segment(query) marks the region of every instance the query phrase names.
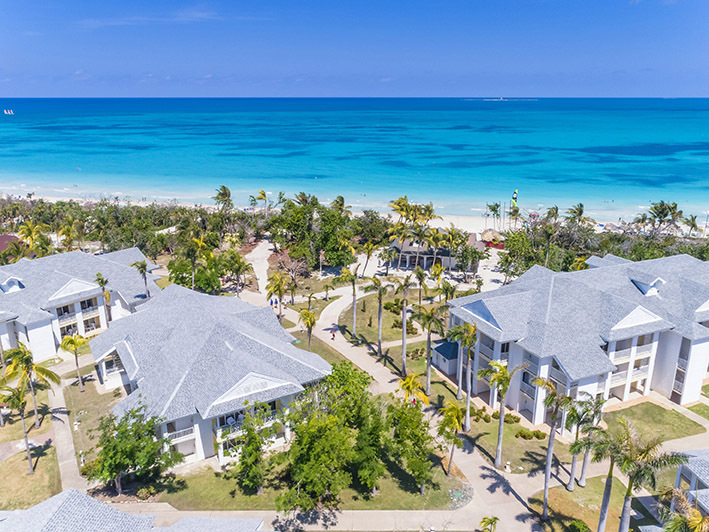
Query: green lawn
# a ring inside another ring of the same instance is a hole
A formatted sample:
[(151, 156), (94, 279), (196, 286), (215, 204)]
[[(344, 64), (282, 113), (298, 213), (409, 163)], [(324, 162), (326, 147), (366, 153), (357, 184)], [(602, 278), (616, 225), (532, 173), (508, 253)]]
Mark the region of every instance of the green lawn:
[(35, 471), (33, 475), (29, 475), (25, 451), (16, 454), (1, 462), (0, 469), (0, 510), (7, 510), (24, 509), (37, 504), (54, 495), (61, 492), (61, 483), (57, 458), (54, 447), (38, 447), (32, 450), (33, 460)]
[(170, 281), (168, 276), (161, 276), (156, 282), (157, 286), (162, 289), (173, 283)]
[[(366, 338), (365, 340), (376, 345), (378, 334), (378, 303), (376, 295), (372, 294), (367, 296), (358, 298), (357, 303), (357, 336)], [(400, 313), (395, 314), (383, 308), (382, 341), (391, 341), (400, 340), (402, 335), (402, 330), (393, 328), (394, 320), (400, 319)], [(352, 322), (352, 307), (350, 304), (340, 315), (338, 324), (341, 330), (351, 332)], [(390, 296), (384, 301), (393, 301), (394, 297)], [(416, 326), (419, 331), (420, 327)]]
[[(407, 342), (407, 370), (409, 374), (413, 372), (421, 374), (425, 380), (426, 357), (425, 353), (426, 345), (425, 341), (411, 343)], [(383, 356), (377, 360), (391, 369), (395, 374), (401, 375), (401, 353), (403, 348), (399, 345), (387, 348), (383, 348)], [(369, 345), (374, 357), (378, 357), (376, 354), (376, 342)], [(432, 386), (432, 395), (439, 393), (445, 393), (442, 389), (437, 392)]]
[[(91, 461), (94, 457), (92, 450), (94, 444), (89, 435), (89, 430), (98, 427), (99, 418), (110, 413), (111, 409), (120, 399), (120, 395), (113, 392), (109, 392), (105, 394), (99, 394), (94, 380), (95, 374), (84, 380), (85, 386), (85, 392), (79, 392), (78, 380), (63, 389), (70, 423), (79, 422), (78, 430), (72, 430), (72, 434), (78, 463), (80, 464), (80, 455), (82, 450), (86, 461)], [(91, 372), (94, 366), (88, 365), (81, 368), (82, 374)]]
[(281, 322), (281, 326), (286, 329), (294, 328), (297, 324), (291, 321), (284, 317), (282, 317)]
[[(594, 531), (597, 527), (605, 477), (593, 477), (588, 480), (585, 488), (578, 487), (572, 492), (567, 491), (565, 487), (559, 486), (551, 489), (549, 493), (549, 504), (550, 522), (545, 526), (546, 530), (557, 532), (567, 532), (569, 523), (576, 519), (582, 520)], [(606, 530), (618, 530), (620, 518), (624, 497), (625, 487), (621, 481), (615, 478), (613, 482), (613, 486)], [(633, 499), (632, 508), (644, 517), (638, 520), (631, 518), (631, 530), (636, 530), (640, 526), (656, 524), (655, 521), (639, 501)], [(541, 515), (542, 505), (542, 494), (538, 493), (530, 499), (530, 507)]]
[[(341, 297), (342, 296), (331, 296), (327, 302), (323, 299), (317, 299), (313, 298), (311, 305), (311, 310), (315, 315), (318, 321), (322, 312), (327, 306)], [(308, 302), (307, 301), (303, 302), (299, 302), (289, 307), (299, 312), (304, 309), (308, 309)]]
[(709, 419), (709, 405), (707, 405), (703, 403), (699, 403), (695, 405), (690, 407), (689, 406), (689, 410), (705, 418)]
[(623, 409), (604, 414), (604, 419), (610, 429), (616, 429), (618, 425), (618, 417), (623, 416), (632, 424), (639, 433), (648, 437), (660, 437), (665, 441), (703, 433), (705, 432), (704, 427), (673, 410), (668, 410), (651, 402), (645, 402)]
[[(189, 476), (178, 477), (171, 487), (161, 494), (159, 502), (166, 502), (180, 510), (275, 510), (275, 497), (286, 488), (286, 481), (282, 476), (283, 468), (278, 468), (270, 473), (265, 484), (264, 494), (260, 496), (243, 494), (236, 484), (229, 476), (206, 467)], [(381, 481), (379, 494), (373, 498), (352, 488), (345, 489), (341, 495), (340, 510), (395, 510), (446, 509), (450, 503), (449, 490), (462, 488), (462, 483), (455, 477), (447, 478), (439, 464), (434, 467), (434, 486), (428, 488), (425, 496), (419, 496), (418, 487), (408, 474), (400, 470), (394, 464), (390, 464), (390, 470)]]
[[(28, 437), (36, 436), (47, 432), (51, 427), (51, 419), (48, 396), (49, 391), (45, 388), (41, 388), (37, 390), (37, 405), (40, 421), (40, 428), (34, 429), (34, 414), (32, 397), (28, 393), (26, 411), (24, 416), (26, 427), (28, 430)], [(14, 411), (5, 417), (5, 427), (0, 428), (0, 443), (18, 440), (23, 438), (23, 433), (22, 426), (19, 414)]]
[[(347, 358), (334, 348), (319, 338), (313, 335), (311, 341), (311, 351), (319, 355), (330, 364), (334, 364), (348, 360)], [(307, 333), (306, 331), (298, 331), (292, 334), (301, 342), (294, 345), (302, 349), (307, 350), (308, 346)]]
[(709, 384), (702, 386), (702, 394), (706, 396), (707, 397), (709, 397)]

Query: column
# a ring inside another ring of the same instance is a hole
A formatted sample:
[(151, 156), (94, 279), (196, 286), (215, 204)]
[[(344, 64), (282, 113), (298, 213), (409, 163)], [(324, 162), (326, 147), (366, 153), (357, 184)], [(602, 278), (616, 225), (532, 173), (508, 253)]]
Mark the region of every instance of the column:
[[(544, 404), (544, 401), (546, 397), (546, 392), (544, 388), (536, 387), (535, 401), (533, 413), (533, 424), (538, 425), (543, 424), (546, 419), (546, 408)], [(547, 379), (549, 375), (549, 371), (550, 363), (542, 364), (540, 359), (537, 377), (544, 379)]]
[(628, 363), (628, 367), (622, 401), (624, 402), (628, 400), (630, 391), (632, 374), (637, 350), (638, 337), (634, 336), (632, 340), (631, 349), (631, 354), (630, 359)]
[(649, 360), (648, 373), (643, 391), (643, 395), (647, 396), (651, 389), (651, 384), (654, 371), (654, 367), (656, 356), (657, 351), (659, 343), (659, 332), (655, 332), (653, 335), (653, 343), (651, 351), (651, 355)]
[[(284, 422), (284, 438), (286, 442), (290, 441), (291, 434), (291, 430), (290, 426), (288, 422)], [(283, 411), (284, 415), (287, 416), (289, 412), (289, 408), (284, 408)]]
[[(565, 437), (567, 431), (566, 426), (567, 414), (568, 414), (567, 410), (564, 410), (561, 415), (560, 427), (562, 436)], [(570, 394), (570, 384), (567, 382), (565, 389), (565, 395), (568, 397)], [(576, 400), (576, 397), (572, 398)]]
[(79, 302), (74, 303), (74, 309), (77, 322), (77, 330), (78, 334), (84, 336), (85, 334), (85, 330), (83, 320), (83, 316)]
[(463, 360), (463, 350), (461, 342), (457, 342), (458, 346), (457, 374), (456, 376), (458, 384), (462, 386)]
[(610, 393), (611, 383), (611, 379), (612, 373), (607, 373), (604, 388), (603, 399), (607, 401), (609, 399)]
[[(492, 360), (497, 361), (501, 360), (501, 343), (497, 341), (493, 341), (493, 347)], [(496, 388), (494, 389), (491, 388), (490, 393), (490, 404), (497, 409), (498, 405), (498, 391)]]
[(406, 257), (406, 269), (409, 269), (410, 263), (410, 255), (407, 254)]
[(472, 372), (472, 394), (477, 396), (478, 390), (478, 382), (477, 373), (479, 369), (479, 350), (480, 340), (479, 337), (475, 345), (474, 352), (474, 356)]

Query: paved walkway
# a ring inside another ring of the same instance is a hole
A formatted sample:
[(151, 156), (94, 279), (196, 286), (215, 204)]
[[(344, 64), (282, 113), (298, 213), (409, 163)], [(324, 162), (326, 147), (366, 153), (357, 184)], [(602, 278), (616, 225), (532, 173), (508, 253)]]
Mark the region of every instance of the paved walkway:
[[(63, 489), (73, 488), (85, 492), (87, 487), (86, 481), (80, 474), (76, 458), (72, 434), (72, 427), (61, 388), (53, 384), (49, 397), (56, 448), (62, 485)], [(71, 381), (63, 380), (61, 385), (67, 385)]]
[[(24, 438), (17, 440), (6, 442), (0, 444), (0, 462), (5, 460), (14, 455), (25, 450)], [(51, 445), (54, 441), (54, 434), (51, 429), (39, 435), (29, 437), (28, 440), (30, 447), (41, 447), (47, 445)]]

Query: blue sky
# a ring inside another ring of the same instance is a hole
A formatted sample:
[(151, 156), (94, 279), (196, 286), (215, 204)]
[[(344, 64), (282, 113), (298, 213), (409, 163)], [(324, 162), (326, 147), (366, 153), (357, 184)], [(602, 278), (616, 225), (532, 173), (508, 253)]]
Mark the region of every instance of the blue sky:
[(0, 97), (63, 96), (605, 96), (709, 96), (709, 0), (390, 0), (346, 2), (341, 0), (161, 1), (0, 0)]

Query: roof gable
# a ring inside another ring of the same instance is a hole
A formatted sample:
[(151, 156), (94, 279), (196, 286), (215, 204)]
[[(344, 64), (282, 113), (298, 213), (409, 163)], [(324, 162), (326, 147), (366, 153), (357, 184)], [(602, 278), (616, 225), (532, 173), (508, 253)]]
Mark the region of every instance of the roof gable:
[(498, 329), (501, 329), (499, 324), (488, 307), (484, 301), (479, 300), (469, 304), (464, 307), (470, 313), (479, 318), (492, 325)]
[(661, 318), (641, 306), (638, 306), (612, 327), (611, 330), (615, 330), (634, 327), (652, 323), (663, 320)]
[(255, 393), (260, 392), (290, 384), (289, 382), (262, 374), (251, 372), (243, 378), (213, 402), (209, 407), (219, 404), (238, 399)]
[(46, 300), (51, 303), (63, 300), (68, 297), (75, 296), (92, 291), (100, 292), (101, 290), (97, 284), (74, 278), (72, 278)]

